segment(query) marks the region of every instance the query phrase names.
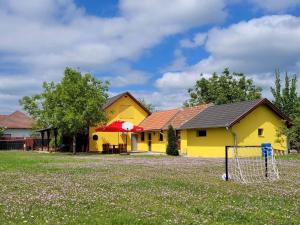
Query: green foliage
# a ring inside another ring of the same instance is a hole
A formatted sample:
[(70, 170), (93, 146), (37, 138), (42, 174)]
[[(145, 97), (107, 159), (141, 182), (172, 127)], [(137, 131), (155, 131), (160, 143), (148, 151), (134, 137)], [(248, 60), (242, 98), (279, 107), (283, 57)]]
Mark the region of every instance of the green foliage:
[(147, 109), (151, 112), (152, 112), (156, 111), (155, 106), (150, 103), (147, 103), (145, 99), (143, 98), (139, 98), (138, 101)]
[[(297, 91), (297, 76), (293, 74), (292, 79), (286, 71), (285, 78), (284, 87), (282, 87), (280, 74), (279, 70), (275, 70), (275, 85), (271, 89), (272, 94), (274, 98), (273, 103), (284, 113), (292, 120), (293, 126), (288, 128), (284, 127), (277, 132), (279, 137), (285, 135), (288, 139), (290, 143), (290, 148), (300, 150), (300, 100)], [(280, 141), (280, 138), (277, 139)]]
[(186, 106), (192, 106), (206, 103), (213, 103), (217, 105), (257, 99), (261, 98), (261, 93), (262, 89), (254, 85), (252, 79), (247, 79), (243, 73), (231, 73), (227, 67), (220, 76), (213, 72), (212, 76), (208, 79), (204, 78), (203, 74), (201, 79), (197, 81), (194, 87), (189, 89), (188, 92), (191, 98), (183, 104)]
[(106, 121), (106, 117), (102, 108), (108, 97), (108, 88), (109, 84), (96, 79), (95, 77), (88, 73), (83, 75), (80, 72), (70, 68), (66, 68), (64, 72), (64, 76), (61, 82), (57, 84), (53, 82), (43, 84), (43, 93), (31, 96), (26, 96), (21, 99), (20, 103), (23, 107), (25, 111), (29, 113), (36, 122), (38, 127), (57, 127), (63, 134), (74, 136), (79, 133), (84, 133), (88, 128), (90, 126), (96, 125), (97, 123)]
[(271, 87), (271, 91), (274, 98), (274, 99), (273, 103), (283, 112), (291, 119), (295, 119), (296, 117), (300, 116), (300, 104), (299, 98), (297, 92), (297, 79), (296, 75), (293, 75), (291, 79), (287, 72), (286, 71), (285, 78), (285, 85), (282, 89), (280, 74), (279, 70), (275, 70), (275, 87)]
[(1, 138), (4, 134), (5, 128), (1, 127), (0, 128), (0, 136)]
[(290, 148), (291, 149), (295, 149), (299, 151), (300, 149), (300, 117), (298, 117), (293, 120), (293, 125), (290, 127), (284, 127), (281, 129), (277, 131), (278, 139), (277, 141), (279, 142), (282, 140), (279, 138), (283, 136), (281, 135), (286, 135), (284, 136), (288, 137)]
[(176, 140), (176, 136), (174, 128), (170, 125), (168, 129), (168, 142), (166, 152), (169, 155), (178, 156), (179, 154), (177, 147)]

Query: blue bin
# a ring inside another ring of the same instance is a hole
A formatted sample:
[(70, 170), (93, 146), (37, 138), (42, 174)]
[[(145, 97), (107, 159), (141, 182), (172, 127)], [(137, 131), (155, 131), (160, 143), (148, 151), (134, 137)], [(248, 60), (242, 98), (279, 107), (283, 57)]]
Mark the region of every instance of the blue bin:
[(269, 143), (264, 143), (261, 145), (262, 151), (262, 157), (271, 157), (272, 155), (272, 145)]

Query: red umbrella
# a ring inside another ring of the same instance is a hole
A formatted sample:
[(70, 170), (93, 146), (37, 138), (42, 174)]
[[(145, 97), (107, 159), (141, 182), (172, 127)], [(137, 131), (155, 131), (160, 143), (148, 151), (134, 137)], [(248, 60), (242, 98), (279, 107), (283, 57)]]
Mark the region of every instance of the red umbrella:
[(130, 126), (125, 126), (128, 125), (128, 122), (117, 120), (106, 126), (99, 127), (94, 130), (97, 132), (140, 132), (144, 130), (142, 127), (134, 125)]
[(97, 132), (125, 132), (125, 131), (122, 127), (123, 121), (115, 121), (110, 124), (106, 126), (99, 127), (94, 130)]
[[(127, 133), (130, 132), (140, 132), (144, 130), (142, 127), (134, 125), (128, 122), (117, 120), (119, 121), (115, 121), (110, 124), (106, 126), (100, 127), (95, 129), (96, 132), (126, 132), (126, 152), (127, 150)], [(119, 136), (118, 134), (118, 138), (119, 140)]]

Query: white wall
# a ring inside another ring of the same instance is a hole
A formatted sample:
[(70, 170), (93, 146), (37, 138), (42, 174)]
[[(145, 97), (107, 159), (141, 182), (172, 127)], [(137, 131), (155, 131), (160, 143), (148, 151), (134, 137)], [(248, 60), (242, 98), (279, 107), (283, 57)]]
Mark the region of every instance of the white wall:
[(32, 130), (30, 129), (6, 129), (4, 132), (4, 134), (10, 134), (12, 138), (13, 137), (30, 137), (32, 133)]

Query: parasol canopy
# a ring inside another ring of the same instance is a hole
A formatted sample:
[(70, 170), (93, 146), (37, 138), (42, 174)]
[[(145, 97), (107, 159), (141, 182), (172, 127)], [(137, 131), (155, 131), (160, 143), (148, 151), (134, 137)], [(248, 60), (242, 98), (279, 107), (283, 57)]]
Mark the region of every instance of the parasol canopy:
[(134, 125), (132, 123), (119, 120), (117, 120), (106, 126), (99, 127), (94, 130), (97, 132), (140, 132), (144, 130), (142, 127)]

